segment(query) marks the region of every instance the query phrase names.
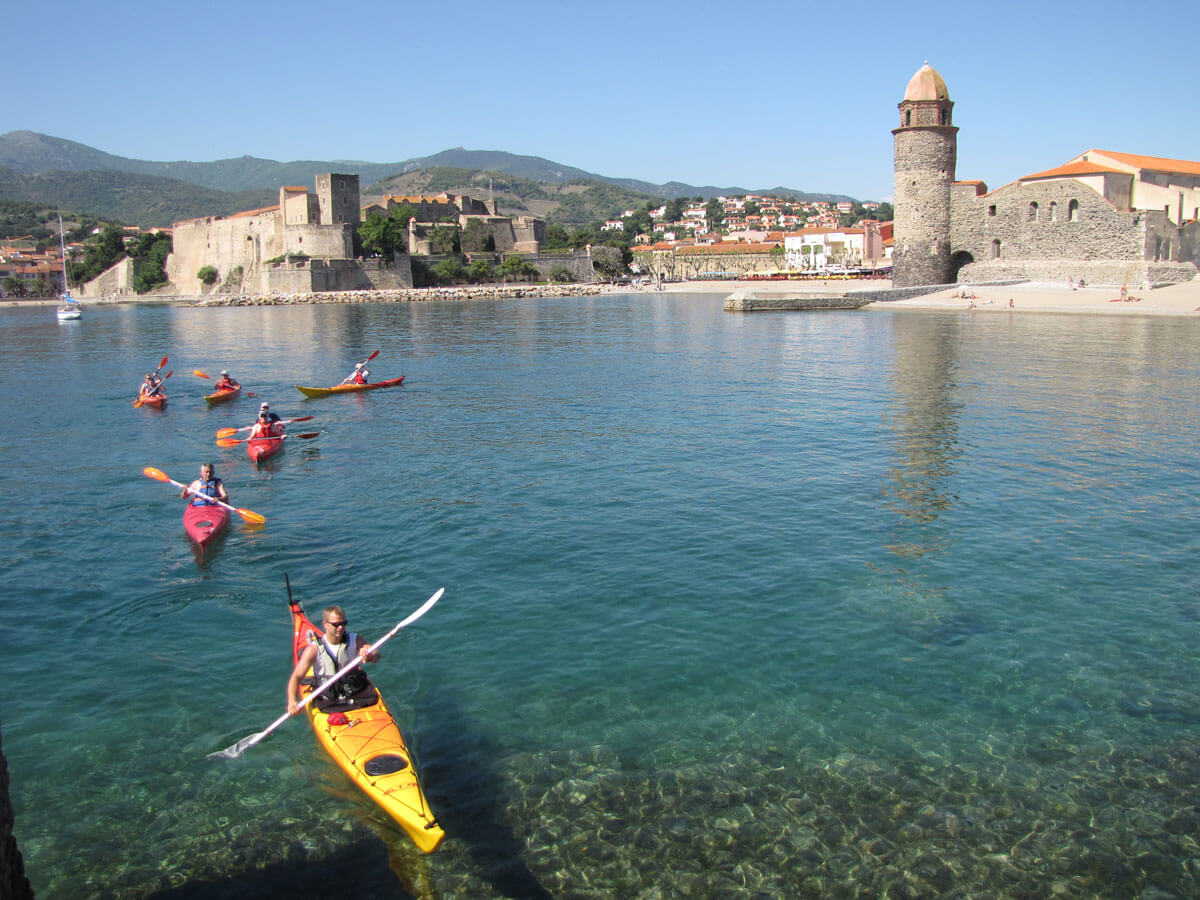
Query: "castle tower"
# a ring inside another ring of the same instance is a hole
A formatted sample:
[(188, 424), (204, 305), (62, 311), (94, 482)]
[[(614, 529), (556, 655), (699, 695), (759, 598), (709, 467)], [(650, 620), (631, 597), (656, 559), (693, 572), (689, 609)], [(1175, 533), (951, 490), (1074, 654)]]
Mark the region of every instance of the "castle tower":
[(894, 224), (893, 285), (901, 287), (950, 283), (953, 279), (950, 242), (950, 187), (955, 180), (957, 129), (952, 123), (952, 103), (945, 83), (940, 74), (926, 63), (912, 77), (899, 104), (900, 126), (894, 130)]
[(351, 175), (327, 173), (316, 175), (316, 191), (319, 209), (319, 221), (321, 225), (340, 224), (358, 225), (360, 221), (360, 210), (359, 179), (358, 175)]

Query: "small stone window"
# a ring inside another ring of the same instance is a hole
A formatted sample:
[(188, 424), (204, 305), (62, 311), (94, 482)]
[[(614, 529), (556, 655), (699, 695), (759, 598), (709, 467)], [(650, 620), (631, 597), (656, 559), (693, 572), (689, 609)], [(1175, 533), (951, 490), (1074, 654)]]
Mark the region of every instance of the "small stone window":
[(1029, 204), (1028, 211), (1028, 220), (1032, 222), (1037, 222), (1039, 219), (1039, 205), (1035, 200)]
[(997, 208), (995, 204), (993, 204), (988, 206), (987, 215), (990, 217), (995, 217), (997, 213)]
[(1057, 201), (1052, 201), (1050, 205), (1050, 222), (1057, 222)]
[(1079, 220), (1079, 205), (1078, 200), (1073, 199), (1069, 201), (1068, 208), (1068, 221), (1074, 222)]
[(993, 259), (997, 259), (1001, 257), (1001, 241), (998, 239), (994, 239), (991, 244), (992, 256)]
[(911, 126), (911, 118), (912, 114), (911, 109), (905, 110), (905, 126)]

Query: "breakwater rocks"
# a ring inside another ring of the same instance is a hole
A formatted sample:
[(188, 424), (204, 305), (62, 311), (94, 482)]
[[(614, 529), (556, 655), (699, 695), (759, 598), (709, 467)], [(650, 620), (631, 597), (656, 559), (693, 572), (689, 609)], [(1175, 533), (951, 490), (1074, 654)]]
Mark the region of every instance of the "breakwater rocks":
[(193, 306), (234, 306), (293, 305), (323, 303), (360, 303), (415, 302), (439, 300), (459, 300), (510, 299), (530, 297), (561, 297), (586, 296), (618, 291), (623, 288), (595, 284), (540, 285), (534, 284), (517, 285), (490, 285), (378, 290), (280, 294), (211, 295), (197, 300)]

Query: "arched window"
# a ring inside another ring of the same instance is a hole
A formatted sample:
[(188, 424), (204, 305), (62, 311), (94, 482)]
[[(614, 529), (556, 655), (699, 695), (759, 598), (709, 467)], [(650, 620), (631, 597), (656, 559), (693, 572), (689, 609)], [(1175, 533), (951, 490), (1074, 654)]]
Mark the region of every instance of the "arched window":
[(991, 244), (992, 254), (992, 259), (997, 259), (1001, 257), (1001, 241), (998, 239), (994, 239)]
[(1078, 214), (1079, 205), (1078, 200), (1074, 199), (1069, 201), (1068, 208), (1068, 221), (1075, 222), (1073, 221), (1078, 221), (1079, 213)]
[(905, 126), (911, 126), (911, 119), (912, 113), (911, 109), (905, 110)]
[(1035, 200), (1029, 204), (1028, 211), (1028, 220), (1034, 222), (1038, 221), (1039, 213), (1039, 205)]
[(1052, 201), (1050, 205), (1050, 222), (1057, 222), (1057, 205), (1056, 201)]

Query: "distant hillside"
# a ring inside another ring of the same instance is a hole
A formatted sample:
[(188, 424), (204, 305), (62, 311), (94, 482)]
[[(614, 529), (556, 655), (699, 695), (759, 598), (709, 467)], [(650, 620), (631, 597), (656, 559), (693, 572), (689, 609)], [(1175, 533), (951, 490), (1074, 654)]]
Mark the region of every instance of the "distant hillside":
[(73, 210), (103, 219), (142, 226), (168, 226), (179, 220), (211, 215), (224, 215), (278, 203), (278, 190), (248, 191), (233, 193), (214, 190), (176, 179), (114, 171), (52, 171), (36, 174), (22, 174), (0, 168), (0, 199), (24, 201), (58, 209)]
[(315, 175), (328, 172), (357, 173), (362, 181), (377, 180), (401, 170), (403, 163), (382, 164), (357, 161), (297, 161), (284, 163), (247, 156), (211, 162), (154, 162), (115, 156), (75, 142), (27, 131), (16, 131), (0, 135), (0, 166), (21, 174), (42, 173), (52, 171), (72, 172), (106, 170), (176, 179), (223, 192), (233, 192), (260, 189), (278, 191), (279, 186), (295, 184), (313, 188)]
[(332, 171), (359, 175), (361, 184), (371, 184), (392, 176), (430, 168), (454, 168), (463, 170), (500, 172), (544, 184), (564, 184), (581, 180), (608, 184), (637, 194), (663, 198), (769, 193), (801, 199), (843, 201), (855, 199), (845, 195), (807, 192), (781, 187), (774, 189), (702, 186), (673, 182), (660, 185), (634, 179), (610, 177), (567, 166), (540, 157), (519, 155), (498, 151), (478, 151), (454, 148), (433, 155), (392, 163), (377, 163), (349, 160), (279, 162), (246, 156), (210, 162), (155, 162), (115, 156), (75, 142), (28, 131), (15, 131), (0, 135), (0, 166), (19, 174), (108, 170), (178, 179), (219, 191), (232, 192), (257, 189), (276, 190), (285, 183), (312, 187), (315, 174)]
[(467, 194), (480, 200), (494, 197), (501, 215), (529, 214), (560, 224), (578, 228), (597, 221), (616, 217), (624, 210), (637, 207), (649, 201), (657, 203), (659, 199), (648, 193), (632, 191), (604, 183), (582, 179), (563, 183), (545, 183), (501, 172), (447, 167), (422, 168), (375, 183), (361, 190), (364, 200), (384, 195), (417, 195), (443, 192)]

